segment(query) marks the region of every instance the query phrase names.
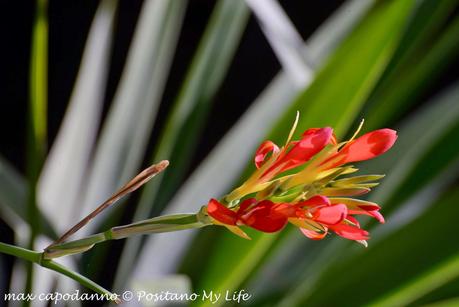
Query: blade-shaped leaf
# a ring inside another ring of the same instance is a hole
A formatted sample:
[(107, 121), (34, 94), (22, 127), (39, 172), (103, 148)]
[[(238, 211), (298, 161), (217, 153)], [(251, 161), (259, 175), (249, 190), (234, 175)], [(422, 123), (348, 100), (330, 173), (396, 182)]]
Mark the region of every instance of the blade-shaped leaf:
[(284, 70), (294, 83), (301, 87), (310, 82), (313, 76), (313, 72), (303, 55), (302, 50), (304, 44), (300, 35), (296, 30), (293, 24), (283, 10), (279, 3), (274, 0), (245, 0), (257, 18), (264, 33), (275, 53), (282, 65)]
[[(457, 141), (456, 131), (459, 118), (459, 107), (457, 103), (459, 92), (459, 85), (456, 85), (435, 99), (413, 116), (405, 121), (404, 125), (399, 130), (399, 138), (393, 149), (381, 158), (363, 163), (363, 171), (388, 173), (381, 185), (371, 196), (370, 201), (376, 202), (382, 205), (382, 211), (387, 217), (388, 223), (380, 227), (381, 232), (372, 232), (376, 237), (370, 242), (370, 246), (377, 244), (377, 240), (392, 233), (421, 214), (430, 207), (429, 199), (447, 186), (455, 177), (458, 167), (459, 148), (455, 145)], [(308, 260), (308, 268), (298, 277), (302, 280), (284, 300), (284, 306), (299, 303), (299, 298), (305, 298), (312, 294), (315, 277), (337, 260), (338, 250), (345, 248), (345, 242), (338, 241), (328, 247), (316, 257), (316, 261)], [(444, 117), (442, 122), (432, 127), (432, 118)], [(426, 173), (422, 165), (439, 165)], [(390, 215), (391, 209), (400, 208), (394, 215), (394, 221)], [(438, 151), (438, 144), (449, 144), (448, 146), (440, 145), (444, 150)], [(431, 155), (433, 150), (436, 155)], [(409, 213), (408, 219), (405, 213)], [(401, 214), (402, 218), (396, 216)]]
[(112, 0), (105, 0), (100, 3), (91, 26), (76, 82), (65, 116), (42, 171), (38, 185), (38, 192), (39, 204), (45, 214), (56, 223), (56, 227), (61, 233), (75, 219), (73, 208), (78, 207), (77, 202), (81, 187), (84, 180), (89, 159), (98, 130), (99, 122), (104, 100), (104, 92), (108, 71), (108, 61), (110, 53), (111, 41), (116, 8), (116, 2)]
[(400, 287), (395, 289), (383, 297), (369, 304), (369, 306), (375, 307), (377, 306), (381, 307), (386, 306), (406, 306), (427, 293), (447, 283), (453, 279), (459, 277), (459, 253), (434, 265), (433, 268), (411, 280), (410, 280)]
[[(402, 59), (400, 63), (393, 69), (393, 74), (386, 78), (387, 82), (381, 85), (381, 90), (375, 93), (374, 97), (372, 97), (373, 103), (371, 111), (366, 114), (367, 122), (367, 129), (373, 129), (380, 126), (385, 121), (392, 117), (394, 119), (400, 117), (419, 96), (426, 91), (440, 73), (447, 69), (450, 62), (454, 60), (459, 49), (459, 17), (455, 17), (446, 28), (438, 33), (432, 32), (439, 36), (437, 40), (420, 47), (426, 53), (422, 53), (416, 49), (417, 53), (412, 52), (408, 52), (407, 59)], [(457, 1), (445, 1), (436, 3), (443, 4), (447, 9), (453, 6), (457, 6)], [(446, 20), (450, 11), (444, 10), (447, 12), (442, 15), (438, 14), (431, 14), (441, 20), (438, 15)], [(391, 87), (396, 81), (397, 87)], [(413, 46), (417, 47), (418, 43)], [(409, 32), (407, 35), (413, 34)]]
[[(104, 124), (86, 184), (86, 189), (83, 205), (78, 208), (78, 215), (82, 216), (100, 203), (135, 174), (139, 167), (148, 142), (148, 136), (153, 125), (159, 103), (161, 98), (178, 34), (177, 30), (181, 24), (186, 1), (175, 1), (159, 0), (145, 2), (141, 12), (122, 77), (107, 119)], [(86, 231), (94, 228), (94, 222)]]
[[(458, 190), (446, 194), (432, 205), (430, 210), (414, 221), (389, 236), (377, 244), (370, 245), (368, 250), (358, 253), (351, 259), (342, 260), (339, 265), (328, 269), (326, 274), (321, 277), (321, 281), (314, 288), (312, 295), (297, 303), (309, 306), (333, 306), (343, 301), (351, 301), (357, 305), (367, 304), (395, 288), (404, 291), (409, 284), (420, 282), (419, 286), (427, 287), (417, 289), (418, 293), (405, 293), (410, 295), (404, 298), (408, 301), (424, 293), (423, 290), (430, 290), (435, 288), (435, 282), (430, 283), (435, 276), (435, 272), (428, 271), (436, 265), (448, 267), (448, 263), (459, 251), (457, 245), (444, 243), (454, 239), (458, 226), (454, 221), (459, 209), (455, 204), (459, 198)], [(431, 229), (440, 229), (444, 240), (438, 240), (438, 233)], [(334, 279), (333, 283), (329, 283), (331, 276), (346, 276), (346, 278)], [(389, 304), (383, 306), (406, 306), (402, 300), (394, 305)], [(358, 288), (360, 295), (354, 295), (352, 290)], [(327, 283), (327, 287), (319, 287), (325, 282)], [(418, 257), (426, 254), (430, 257)], [(340, 293), (339, 297), (333, 294)], [(443, 275), (446, 282), (447, 276)], [(429, 252), (435, 249), (435, 253)]]

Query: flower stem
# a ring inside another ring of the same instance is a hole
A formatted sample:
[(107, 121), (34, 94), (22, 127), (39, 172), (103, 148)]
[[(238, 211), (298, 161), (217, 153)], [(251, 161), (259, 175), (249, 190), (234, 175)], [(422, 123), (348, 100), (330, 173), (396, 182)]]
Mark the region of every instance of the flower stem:
[(0, 242), (0, 253), (8, 254), (27, 261), (32, 264), (35, 263), (41, 266), (64, 275), (74, 280), (80, 284), (104, 296), (108, 299), (112, 300), (118, 303), (120, 302), (116, 295), (112, 293), (96, 283), (84, 276), (54, 261), (45, 259), (43, 257), (43, 253), (38, 252), (20, 247)]
[(122, 239), (134, 235), (138, 235), (154, 233), (161, 233), (189, 229), (198, 228), (210, 225), (211, 223), (207, 216), (201, 212), (197, 214), (182, 214), (163, 216), (157, 217), (126, 225), (114, 227), (104, 232), (92, 235), (81, 239), (53, 245), (46, 248), (44, 254), (43, 253), (45, 259), (51, 259), (73, 254), (84, 252), (90, 249), (96, 244), (111, 240)]

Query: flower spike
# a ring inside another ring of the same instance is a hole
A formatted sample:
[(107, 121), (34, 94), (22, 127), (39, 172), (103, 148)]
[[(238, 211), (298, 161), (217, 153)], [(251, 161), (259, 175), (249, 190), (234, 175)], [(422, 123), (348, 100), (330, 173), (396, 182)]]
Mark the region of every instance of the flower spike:
[(378, 185), (377, 181), (384, 175), (367, 175), (339, 178), (341, 176), (347, 176), (359, 170), (348, 164), (374, 158), (384, 153), (392, 147), (397, 138), (396, 131), (386, 128), (373, 131), (357, 137), (364, 123), (363, 119), (349, 141), (338, 142), (331, 127), (307, 129), (297, 141), (292, 139), (299, 120), (298, 113), (285, 145), (281, 148), (269, 140), (262, 143), (255, 153), (255, 165), (257, 169), (248, 180), (225, 197), (224, 201), (232, 205), (228, 208), (214, 198), (209, 201), (207, 211), (214, 224), (224, 226), (240, 236), (247, 237), (240, 227), (249, 227), (262, 232), (271, 233), (280, 231), (289, 223), (299, 228), (306, 237), (315, 240), (324, 239), (328, 233), (334, 233), (339, 236), (367, 246), (369, 232), (361, 228), (356, 216), (365, 215), (374, 218), (381, 223), (386, 222), (380, 212), (380, 206), (374, 203), (348, 197), (365, 194)]

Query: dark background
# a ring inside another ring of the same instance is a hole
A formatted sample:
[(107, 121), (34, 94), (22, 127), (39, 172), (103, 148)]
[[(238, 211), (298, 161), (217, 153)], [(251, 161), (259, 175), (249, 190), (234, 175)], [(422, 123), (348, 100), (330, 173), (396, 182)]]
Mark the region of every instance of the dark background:
[[(1, 103), (0, 138), (0, 154), (8, 160), (21, 172), (25, 171), (26, 135), (26, 124), (29, 87), (29, 65), (31, 33), (35, 7), (34, 1), (11, 1), (0, 1), (1, 12), (0, 27), (2, 42), (0, 50), (0, 99)], [(209, 120), (191, 165), (198, 165), (208, 152), (266, 86), (280, 69), (279, 63), (256, 22), (252, 16), (222, 87), (217, 92)], [(49, 5), (49, 68), (48, 143), (51, 145), (60, 125), (74, 84), (89, 27), (99, 2), (94, 0), (66, 1), (50, 0)], [(160, 110), (155, 125), (150, 149), (153, 146), (164, 116), (175, 98), (216, 1), (212, 0), (190, 0), (174, 60)], [(117, 16), (108, 83), (106, 91), (105, 111), (107, 111), (117, 86), (124, 64), (139, 12), (143, 1), (139, 0), (121, 0)], [(279, 1), (305, 40), (343, 1), (334, 0), (320, 1), (283, 0)], [(439, 91), (458, 79), (459, 63), (457, 59), (449, 68), (419, 100), (412, 108), (415, 108)], [(0, 220), (0, 231), (3, 241), (12, 241), (12, 234)]]

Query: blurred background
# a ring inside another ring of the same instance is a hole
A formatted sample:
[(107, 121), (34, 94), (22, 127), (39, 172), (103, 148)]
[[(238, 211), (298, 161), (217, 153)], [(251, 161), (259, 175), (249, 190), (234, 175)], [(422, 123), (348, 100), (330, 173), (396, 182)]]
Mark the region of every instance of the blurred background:
[[(166, 158), (172, 162), (167, 171), (89, 225), (79, 236), (163, 214), (195, 212), (211, 198), (223, 196), (253, 171), (252, 156), (259, 143), (268, 138), (281, 143), (287, 135), (298, 109), (301, 113), (298, 135), (308, 127), (332, 126), (340, 139), (352, 134), (361, 119), (365, 118), (364, 131), (387, 127), (398, 130), (399, 138), (395, 147), (384, 156), (358, 165), (361, 173), (383, 173), (388, 174), (367, 198), (380, 204), (388, 223), (379, 226), (363, 219), (372, 234), (368, 249), (333, 236), (319, 242), (309, 240), (290, 228), (278, 235), (250, 233), (254, 240), (245, 241), (216, 227), (104, 243), (81, 256), (63, 257), (63, 262), (118, 294), (124, 290), (218, 292), (245, 290), (253, 295), (246, 305), (256, 306), (459, 306), (459, 264), (458, 217), (459, 121), (459, 25), (458, 0), (406, 0), (367, 1), (181, 0), (116, 1), (112, 0), (68, 2), (39, 0), (2, 2), (2, 34), (0, 92), (3, 109), (0, 124), (0, 224), (3, 242), (40, 249), (93, 209), (145, 166)], [(80, 287), (64, 277), (1, 255), (0, 292), (70, 292)], [(195, 301), (192, 305), (207, 306), (210, 301)]]

